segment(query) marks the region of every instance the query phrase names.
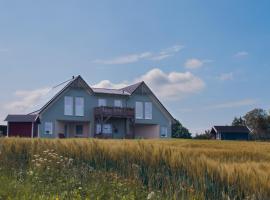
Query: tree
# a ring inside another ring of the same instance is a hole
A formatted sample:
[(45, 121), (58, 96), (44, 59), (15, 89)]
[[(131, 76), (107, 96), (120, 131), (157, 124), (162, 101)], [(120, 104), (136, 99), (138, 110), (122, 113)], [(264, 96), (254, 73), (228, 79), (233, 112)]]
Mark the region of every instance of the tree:
[(251, 130), (253, 139), (270, 139), (269, 126), (269, 117), (266, 111), (262, 109), (256, 108), (247, 113), (244, 117), (244, 119), (248, 128)]
[(212, 139), (213, 137), (212, 133), (211, 135), (211, 130), (207, 130), (202, 134), (195, 134), (197, 135), (193, 138), (196, 139)]
[(188, 129), (183, 126), (179, 121), (180, 120), (176, 120), (176, 123), (172, 125), (172, 137), (175, 138), (185, 138), (189, 139), (191, 138), (191, 134)]
[(241, 115), (239, 118), (235, 117), (232, 123), (232, 126), (245, 126), (246, 124), (245, 125), (245, 121), (246, 120), (242, 119)]

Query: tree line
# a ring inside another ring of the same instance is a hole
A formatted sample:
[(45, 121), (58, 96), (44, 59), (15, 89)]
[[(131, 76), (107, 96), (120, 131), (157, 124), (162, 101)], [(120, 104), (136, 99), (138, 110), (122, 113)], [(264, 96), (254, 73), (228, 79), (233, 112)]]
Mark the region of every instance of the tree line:
[[(250, 129), (251, 133), (250, 138), (254, 140), (270, 140), (270, 112), (260, 108), (256, 108), (239, 117), (235, 117), (232, 121), (231, 125), (234, 126), (246, 126)], [(192, 138), (192, 135), (189, 130), (182, 125), (177, 119), (176, 122), (172, 127), (172, 137), (175, 138)], [(210, 130), (206, 130), (203, 134), (196, 134), (195, 139), (211, 139), (212, 137)]]

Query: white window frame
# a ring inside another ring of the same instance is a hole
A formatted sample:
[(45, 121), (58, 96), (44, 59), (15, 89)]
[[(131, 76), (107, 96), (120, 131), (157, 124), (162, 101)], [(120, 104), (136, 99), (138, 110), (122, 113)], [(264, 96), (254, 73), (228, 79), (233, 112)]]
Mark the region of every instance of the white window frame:
[(115, 99), (114, 102), (114, 106), (117, 107), (121, 107), (122, 108), (123, 107), (122, 100), (118, 99)]
[[(101, 132), (101, 124), (99, 123), (97, 124), (96, 125), (96, 134), (102, 134), (100, 133), (105, 134), (112, 134), (112, 124), (103, 124), (103, 129)], [(107, 131), (108, 130), (110, 131)]]
[(145, 102), (144, 109), (145, 112), (144, 113), (145, 119), (152, 119), (152, 109), (153, 111), (152, 106), (152, 102)]
[(45, 122), (44, 125), (44, 134), (48, 135), (52, 135), (53, 133), (53, 122)]
[[(64, 99), (64, 115), (68, 116), (72, 116), (73, 114), (73, 97), (71, 96), (65, 96)], [(70, 102), (70, 106), (69, 104)]]
[(143, 102), (137, 101), (135, 103), (135, 113), (136, 119), (143, 119)]
[(167, 138), (168, 136), (168, 127), (164, 126), (162, 126), (161, 129), (161, 135), (160, 133), (161, 138)]
[(105, 134), (112, 134), (112, 124), (103, 124), (103, 129), (102, 133)]
[(101, 128), (101, 124), (97, 123), (99, 124), (96, 124), (96, 134), (101, 134), (102, 133)]
[(78, 116), (84, 116), (84, 98), (82, 97), (76, 97), (75, 100), (75, 115)]
[(107, 106), (107, 102), (106, 99), (102, 98), (99, 98), (98, 101), (98, 105), (99, 107), (103, 106)]

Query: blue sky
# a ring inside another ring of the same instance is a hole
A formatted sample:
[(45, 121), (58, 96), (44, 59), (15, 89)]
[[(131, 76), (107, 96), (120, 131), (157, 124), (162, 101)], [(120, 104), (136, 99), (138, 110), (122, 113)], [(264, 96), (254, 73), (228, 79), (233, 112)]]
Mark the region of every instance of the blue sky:
[(146, 81), (172, 114), (193, 132), (200, 132), (214, 125), (230, 124), (234, 116), (239, 116), (256, 107), (270, 109), (270, 94), (268, 90), (270, 69), (270, 2), (266, 0), (254, 1), (250, 0), (198, 1), (193, 0), (179, 1), (136, 1), (125, 0), (117, 1), (0, 1), (0, 70), (1, 74), (0, 83), (1, 92), (0, 101), (0, 122), (7, 113), (24, 112), (50, 87), (75, 75), (80, 74), (90, 85), (116, 87), (142, 80)]

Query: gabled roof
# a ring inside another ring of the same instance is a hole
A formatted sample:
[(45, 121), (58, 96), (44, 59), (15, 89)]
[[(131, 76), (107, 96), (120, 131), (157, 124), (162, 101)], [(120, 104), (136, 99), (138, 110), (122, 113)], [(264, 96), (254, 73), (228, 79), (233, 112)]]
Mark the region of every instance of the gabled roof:
[[(88, 90), (91, 92), (93, 92), (93, 91), (88, 84), (84, 81), (80, 75), (76, 77), (74, 77), (70, 80), (66, 82), (64, 82), (64, 84), (60, 84), (59, 86), (61, 85), (61, 87), (59, 91), (53, 95), (51, 99), (42, 107), (41, 108), (40, 110), (35, 111), (29, 114), (34, 114), (38, 113), (39, 114), (43, 111), (56, 99), (67, 89), (71, 86), (76, 84), (77, 83), (82, 85)], [(57, 85), (56, 87), (58, 87)]]
[(115, 89), (99, 88), (93, 88), (91, 89), (95, 92), (94, 93), (104, 94), (108, 94), (121, 95), (128, 96), (131, 94), (126, 91), (122, 89)]
[(5, 120), (5, 121), (12, 122), (37, 122), (38, 120), (38, 115), (33, 115), (27, 114), (29, 115), (8, 115)]
[(125, 87), (121, 89), (127, 92), (127, 93), (132, 94), (140, 85), (144, 83), (143, 81), (141, 82), (139, 82), (132, 85), (130, 85), (126, 87)]
[(211, 129), (214, 130), (215, 132), (224, 133), (250, 133), (250, 130), (245, 126), (215, 126)]

